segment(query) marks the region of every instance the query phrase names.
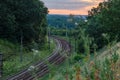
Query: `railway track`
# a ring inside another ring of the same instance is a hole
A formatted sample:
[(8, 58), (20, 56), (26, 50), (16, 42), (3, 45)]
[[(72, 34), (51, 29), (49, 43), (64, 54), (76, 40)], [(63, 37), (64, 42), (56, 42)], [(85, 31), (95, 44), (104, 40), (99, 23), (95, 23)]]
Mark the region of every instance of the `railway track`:
[(47, 63), (54, 64), (54, 65), (58, 65), (62, 63), (66, 58), (65, 54), (67, 53), (67, 55), (70, 55), (71, 48), (70, 44), (66, 41), (58, 37), (52, 36), (51, 35), (52, 40), (53, 38), (56, 43), (56, 47), (51, 55), (50, 55), (42, 61), (39, 61), (39, 62), (24, 70), (14, 75), (7, 78), (6, 80), (36, 80), (34, 79), (39, 78), (43, 76), (48, 73), (49, 73), (50, 70)]

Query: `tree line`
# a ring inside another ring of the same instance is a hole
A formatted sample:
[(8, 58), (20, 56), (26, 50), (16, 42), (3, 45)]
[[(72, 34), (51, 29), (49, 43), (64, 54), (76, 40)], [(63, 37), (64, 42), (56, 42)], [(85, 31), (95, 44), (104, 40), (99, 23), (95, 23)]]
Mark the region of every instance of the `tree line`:
[[(120, 41), (120, 15), (119, 16), (120, 12), (120, 0), (108, 0), (103, 2), (102, 2), (96, 7), (94, 7), (90, 10), (88, 12), (87, 22), (82, 21), (80, 22), (78, 28), (79, 26), (79, 33), (78, 37), (77, 37), (79, 41), (78, 42), (78, 52), (84, 52), (85, 47), (84, 44), (85, 46), (85, 41), (88, 41), (87, 43), (90, 47), (90, 50), (91, 48), (92, 50), (95, 43), (98, 46), (95, 48), (99, 49), (106, 45), (110, 42), (115, 41), (113, 40)], [(94, 44), (92, 43), (93, 42), (89, 42), (90, 40), (94, 42)], [(82, 38), (84, 37), (80, 35), (84, 35), (86, 37)]]
[(0, 0), (0, 38), (2, 39), (6, 39), (14, 43), (20, 43), (22, 38), (23, 43), (25, 46), (33, 43), (34, 41), (34, 43), (43, 44), (45, 42), (46, 28), (47, 25), (46, 20), (46, 16), (48, 12), (48, 11), (47, 7), (45, 7), (43, 2), (39, 0)]

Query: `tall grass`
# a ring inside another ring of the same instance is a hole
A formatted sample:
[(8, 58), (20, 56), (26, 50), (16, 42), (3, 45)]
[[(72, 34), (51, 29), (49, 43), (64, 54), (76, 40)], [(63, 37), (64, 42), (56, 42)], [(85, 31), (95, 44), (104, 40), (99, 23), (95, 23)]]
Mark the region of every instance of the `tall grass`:
[[(23, 47), (22, 55), (22, 59), (23, 59), (21, 63), (20, 58), (20, 45), (16, 44), (13, 44), (5, 40), (0, 40), (0, 52), (3, 53), (4, 58), (3, 65), (3, 78), (2, 76), (3, 80), (4, 80), (5, 77), (12, 75), (28, 67), (34, 63), (35, 63), (41, 60), (42, 59), (46, 58), (51, 53), (55, 47), (55, 43), (54, 43), (52, 39), (51, 41), (51, 49), (50, 52), (48, 48), (46, 48), (42, 47), (45, 48), (41, 50), (37, 50), (33, 48), (33, 49), (32, 51), (28, 51)], [(48, 47), (48, 43), (47, 44), (46, 42), (45, 47)]]
[[(91, 61), (87, 67), (86, 65), (83, 69), (82, 66), (81, 67), (80, 63), (78, 63), (68, 64), (70, 65), (69, 67), (65, 65), (67, 64), (65, 63), (64, 63), (58, 67), (56, 69), (54, 66), (54, 70), (53, 68), (51, 72), (50, 70), (50, 73), (42, 78), (38, 79), (41, 80), (119, 80), (120, 78), (120, 72), (119, 72), (120, 70), (119, 65), (120, 65), (119, 61), (120, 61), (118, 58), (119, 58), (117, 54), (117, 58), (115, 58), (116, 56), (116, 54), (113, 54), (111, 58), (111, 59), (107, 58), (106, 57), (104, 61)], [(67, 67), (67, 72), (66, 70)], [(112, 59), (112, 61), (110, 60)]]
[(19, 48), (20, 46), (18, 44), (14, 44), (6, 40), (1, 40), (0, 38), (0, 53), (2, 53), (4, 55), (3, 58), (4, 59), (8, 60), (6, 59), (12, 57), (10, 56), (18, 55), (17, 52), (18, 54)]
[[(90, 57), (86, 56), (88, 55), (79, 56), (78, 54), (74, 54), (61, 65), (57, 66), (57, 69), (53, 67), (51, 70), (51, 72), (47, 75), (42, 78), (38, 79), (41, 80), (120, 80), (120, 66), (119, 68), (120, 64), (120, 48), (119, 46), (117, 47), (112, 46), (116, 44), (116, 41), (113, 41), (112, 43), (107, 40), (108, 42), (107, 48), (103, 49), (105, 50), (99, 53), (96, 49), (97, 45), (95, 44), (93, 44), (94, 50), (94, 55), (89, 53), (90, 48), (90, 43), (89, 45), (87, 41), (85, 45), (87, 47), (83, 47), (87, 49), (84, 50), (88, 50), (85, 52), (89, 52), (87, 53)], [(76, 59), (76, 56), (78, 56), (80, 57)], [(88, 59), (88, 58), (92, 58), (93, 59)], [(86, 37), (86, 38), (88, 37), (84, 36), (82, 37)], [(51, 75), (50, 76), (50, 77), (47, 76)], [(108, 37), (107, 39), (109, 39)], [(86, 41), (88, 40), (84, 40)]]

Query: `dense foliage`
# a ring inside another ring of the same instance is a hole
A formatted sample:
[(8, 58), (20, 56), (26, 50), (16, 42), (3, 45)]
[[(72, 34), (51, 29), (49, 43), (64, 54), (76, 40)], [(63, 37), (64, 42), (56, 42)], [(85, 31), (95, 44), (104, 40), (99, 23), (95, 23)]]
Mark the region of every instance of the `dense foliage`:
[(0, 3), (0, 38), (10, 40), (10, 41), (20, 43), (21, 39), (23, 40), (24, 45), (27, 45), (33, 42), (40, 43), (44, 43), (45, 39), (46, 31), (46, 15), (48, 12), (46, 7), (45, 7), (43, 2), (39, 0), (1, 0)]
[(119, 7), (120, 3), (120, 0), (108, 0), (107, 2), (103, 2), (99, 4), (96, 8), (91, 9), (88, 13), (89, 17), (88, 18), (88, 25), (87, 30), (86, 32), (92, 37), (94, 37), (95, 41), (98, 45), (100, 47), (102, 47), (105, 43), (103, 40), (104, 37), (103, 34), (108, 34), (110, 37), (110, 41), (111, 41), (117, 38), (119, 41), (120, 39), (120, 23), (119, 25), (120, 21), (120, 14), (119, 16), (120, 12), (120, 5)]
[(99, 4), (95, 9), (95, 7), (93, 8), (89, 11), (88, 12), (88, 16), (87, 21), (81, 19), (77, 27), (79, 27), (75, 30), (78, 30), (78, 33), (75, 32), (75, 34), (79, 34), (75, 37), (77, 37), (77, 44), (78, 42), (77, 48), (77, 50), (80, 54), (81, 52), (83, 53), (87, 53), (85, 52), (84, 52), (86, 48), (86, 45), (90, 47), (90, 50), (88, 51), (93, 52), (94, 50), (94, 48), (100, 49), (101, 48), (110, 42), (115, 41), (113, 40), (118, 40), (119, 42), (120, 38), (120, 14), (119, 16), (120, 12), (120, 8), (119, 3), (120, 5), (120, 0), (108, 0), (108, 1), (100, 3)]
[[(74, 22), (78, 22), (80, 17), (79, 15), (74, 15), (74, 19), (73, 22), (70, 23), (69, 21), (70, 17), (70, 15), (49, 15), (51, 14), (47, 15), (47, 20), (49, 25), (52, 26), (59, 28), (65, 28), (67, 25), (68, 28), (72, 28), (75, 27)], [(82, 18), (86, 19), (86, 15), (81, 15)]]

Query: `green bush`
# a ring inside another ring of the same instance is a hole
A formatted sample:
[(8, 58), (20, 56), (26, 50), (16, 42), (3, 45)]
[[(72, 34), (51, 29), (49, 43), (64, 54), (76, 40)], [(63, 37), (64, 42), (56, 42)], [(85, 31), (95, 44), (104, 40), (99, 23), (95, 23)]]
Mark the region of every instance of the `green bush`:
[(74, 56), (74, 61), (78, 61), (83, 59), (84, 57), (84, 56), (80, 54), (81, 55), (78, 54)]

